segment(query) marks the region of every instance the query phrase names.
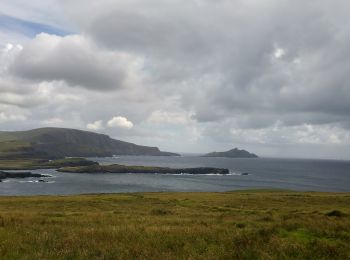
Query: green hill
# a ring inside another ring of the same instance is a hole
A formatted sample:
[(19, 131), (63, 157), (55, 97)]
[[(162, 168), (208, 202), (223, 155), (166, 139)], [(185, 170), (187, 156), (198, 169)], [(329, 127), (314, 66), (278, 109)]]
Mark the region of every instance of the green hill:
[(100, 157), (118, 155), (140, 155), (163, 156), (173, 156), (178, 154), (160, 151), (157, 147), (142, 146), (131, 143), (113, 139), (106, 135), (85, 131), (72, 129), (58, 128), (41, 128), (27, 131), (7, 132), (0, 132), (0, 158), (50, 158), (73, 157)]

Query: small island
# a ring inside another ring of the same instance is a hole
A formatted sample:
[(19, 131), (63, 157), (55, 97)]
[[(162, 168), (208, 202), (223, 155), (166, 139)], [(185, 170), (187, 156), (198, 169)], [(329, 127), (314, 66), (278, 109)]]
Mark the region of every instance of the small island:
[(60, 168), (56, 171), (62, 172), (73, 173), (136, 173), (159, 174), (222, 174), (224, 175), (229, 174), (229, 169), (207, 167), (189, 168), (172, 168), (164, 167), (142, 166), (128, 166), (116, 164), (108, 165), (102, 165), (96, 164), (94, 165), (85, 166), (65, 167)]
[(214, 152), (203, 155), (202, 157), (219, 157), (236, 158), (260, 158), (255, 154), (251, 153), (245, 150), (241, 150), (237, 148), (235, 148), (228, 151), (222, 152)]

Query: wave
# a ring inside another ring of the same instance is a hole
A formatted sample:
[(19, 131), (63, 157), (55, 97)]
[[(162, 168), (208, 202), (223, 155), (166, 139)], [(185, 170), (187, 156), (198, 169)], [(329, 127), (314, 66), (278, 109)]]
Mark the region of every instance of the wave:
[[(154, 173), (156, 174), (163, 175), (167, 175), (184, 176), (197, 176), (195, 175), (204, 176), (243, 176), (252, 175), (247, 173), (241, 173), (231, 172), (227, 174), (212, 173), (204, 174), (199, 174), (181, 173), (175, 173), (177, 174), (169, 173), (165, 173), (167, 174), (161, 173)], [(134, 173), (129, 173), (132, 174)]]
[(27, 181), (18, 181), (21, 183), (49, 183), (47, 184), (55, 183), (55, 181), (48, 181), (34, 180), (29, 180)]

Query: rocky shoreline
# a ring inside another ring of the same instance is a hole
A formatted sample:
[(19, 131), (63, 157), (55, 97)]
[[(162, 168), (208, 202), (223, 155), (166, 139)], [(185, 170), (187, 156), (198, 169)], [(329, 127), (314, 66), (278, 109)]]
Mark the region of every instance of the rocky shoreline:
[(28, 172), (10, 172), (0, 171), (0, 182), (5, 179), (12, 178), (20, 179), (25, 178), (47, 178), (52, 176), (47, 175), (39, 174)]

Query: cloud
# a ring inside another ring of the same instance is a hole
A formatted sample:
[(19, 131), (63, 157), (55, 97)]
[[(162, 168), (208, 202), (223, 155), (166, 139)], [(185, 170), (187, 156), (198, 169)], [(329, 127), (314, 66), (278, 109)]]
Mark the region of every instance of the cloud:
[(129, 129), (133, 128), (134, 124), (126, 118), (121, 116), (117, 116), (115, 117), (114, 117), (107, 122), (107, 126), (111, 128), (120, 128)]
[(91, 42), (83, 36), (79, 35), (62, 36), (50, 35), (45, 33), (41, 33), (34, 38), (16, 57), (13, 63), (10, 67), (10, 71), (16, 76), (26, 79), (38, 82), (47, 81), (63, 81), (70, 86), (74, 87), (78, 86), (93, 90), (98, 90), (103, 91), (121, 88), (125, 86), (128, 75), (128, 69), (133, 60), (133, 56), (119, 52), (107, 51), (100, 50)]
[(286, 56), (286, 54), (285, 50), (281, 48), (277, 48), (274, 53), (274, 57), (278, 59), (283, 57), (285, 54)]
[[(248, 146), (252, 149), (273, 154), (272, 149), (281, 152), (284, 148), (293, 146), (293, 153), (318, 154), (321, 145), (325, 151), (347, 144), (350, 130), (350, 89), (349, 84), (350, 52), (348, 46), (350, 39), (350, 29), (348, 13), (350, 3), (343, 0), (336, 0), (331, 3), (325, 0), (303, 2), (288, 0), (253, 1), (237, 0), (228, 1), (194, 0), (167, 1), (163, 0), (144, 1), (140, 0), (100, 0), (97, 5), (93, 0), (58, 1), (59, 8), (49, 8), (50, 4), (36, 0), (29, 4), (23, 0), (6, 1), (4, 14), (60, 28), (62, 24), (74, 24), (65, 31), (74, 31), (75, 35), (61, 36), (42, 33), (31, 39), (24, 40), (5, 31), (0, 31), (0, 37), (5, 40), (0, 55), (0, 111), (9, 115), (13, 111), (26, 115), (25, 127), (35, 126), (53, 118), (62, 118), (64, 125), (86, 129), (88, 125), (93, 128), (102, 120), (103, 133), (122, 135), (130, 141), (164, 146), (171, 150), (219, 150), (223, 146)], [(22, 127), (14, 121), (7, 121), (1, 125), (7, 127)], [(22, 4), (34, 7), (13, 11)], [(127, 115), (133, 122), (125, 118), (114, 115)], [(16, 48), (17, 44), (23, 45), (23, 50)], [(40, 4), (45, 5), (46, 15)], [(339, 149), (339, 154), (343, 154), (345, 150)]]
[(90, 130), (94, 130), (94, 131), (103, 129), (104, 128), (103, 125), (102, 120), (97, 120), (99, 121), (96, 121), (92, 123), (87, 124), (86, 128)]
[(41, 122), (43, 123), (41, 124), (46, 125), (52, 125), (50, 126), (54, 125), (58, 126), (64, 124), (64, 120), (61, 119), (61, 118), (53, 117), (55, 118), (50, 118)]
[(187, 124), (190, 120), (190, 117), (182, 112), (175, 112), (159, 110), (156, 110), (155, 112), (154, 110), (148, 119), (149, 122), (154, 123), (163, 124), (161, 123), (172, 124), (178, 124), (183, 125)]
[(9, 121), (22, 121), (26, 120), (26, 116), (21, 114), (11, 114), (3, 112), (0, 112), (0, 123), (3, 123)]
[[(204, 1), (164, 1), (156, 0), (149, 3), (139, 0), (113, 2), (105, 0), (99, 6), (81, 5), (81, 1), (64, 1), (67, 13), (74, 15), (83, 32), (91, 36), (96, 43), (111, 50), (120, 50), (142, 56), (147, 56), (146, 65), (156, 92), (164, 97), (177, 96), (182, 99), (182, 109), (194, 111), (194, 118), (201, 122), (218, 121), (248, 113), (259, 114), (264, 118), (269, 118), (266, 124), (272, 124), (277, 121), (287, 121), (290, 116), (297, 118), (296, 114), (305, 113), (310, 116), (295, 124), (318, 123), (313, 119), (322, 114), (335, 122), (348, 122), (350, 89), (347, 84), (350, 55), (347, 46), (350, 36), (349, 29), (344, 22), (347, 16), (343, 10), (350, 8), (350, 4), (341, 0), (331, 6), (324, 0), (317, 2), (313, 1), (303, 4), (292, 1)], [(76, 12), (87, 14), (78, 16)]]

